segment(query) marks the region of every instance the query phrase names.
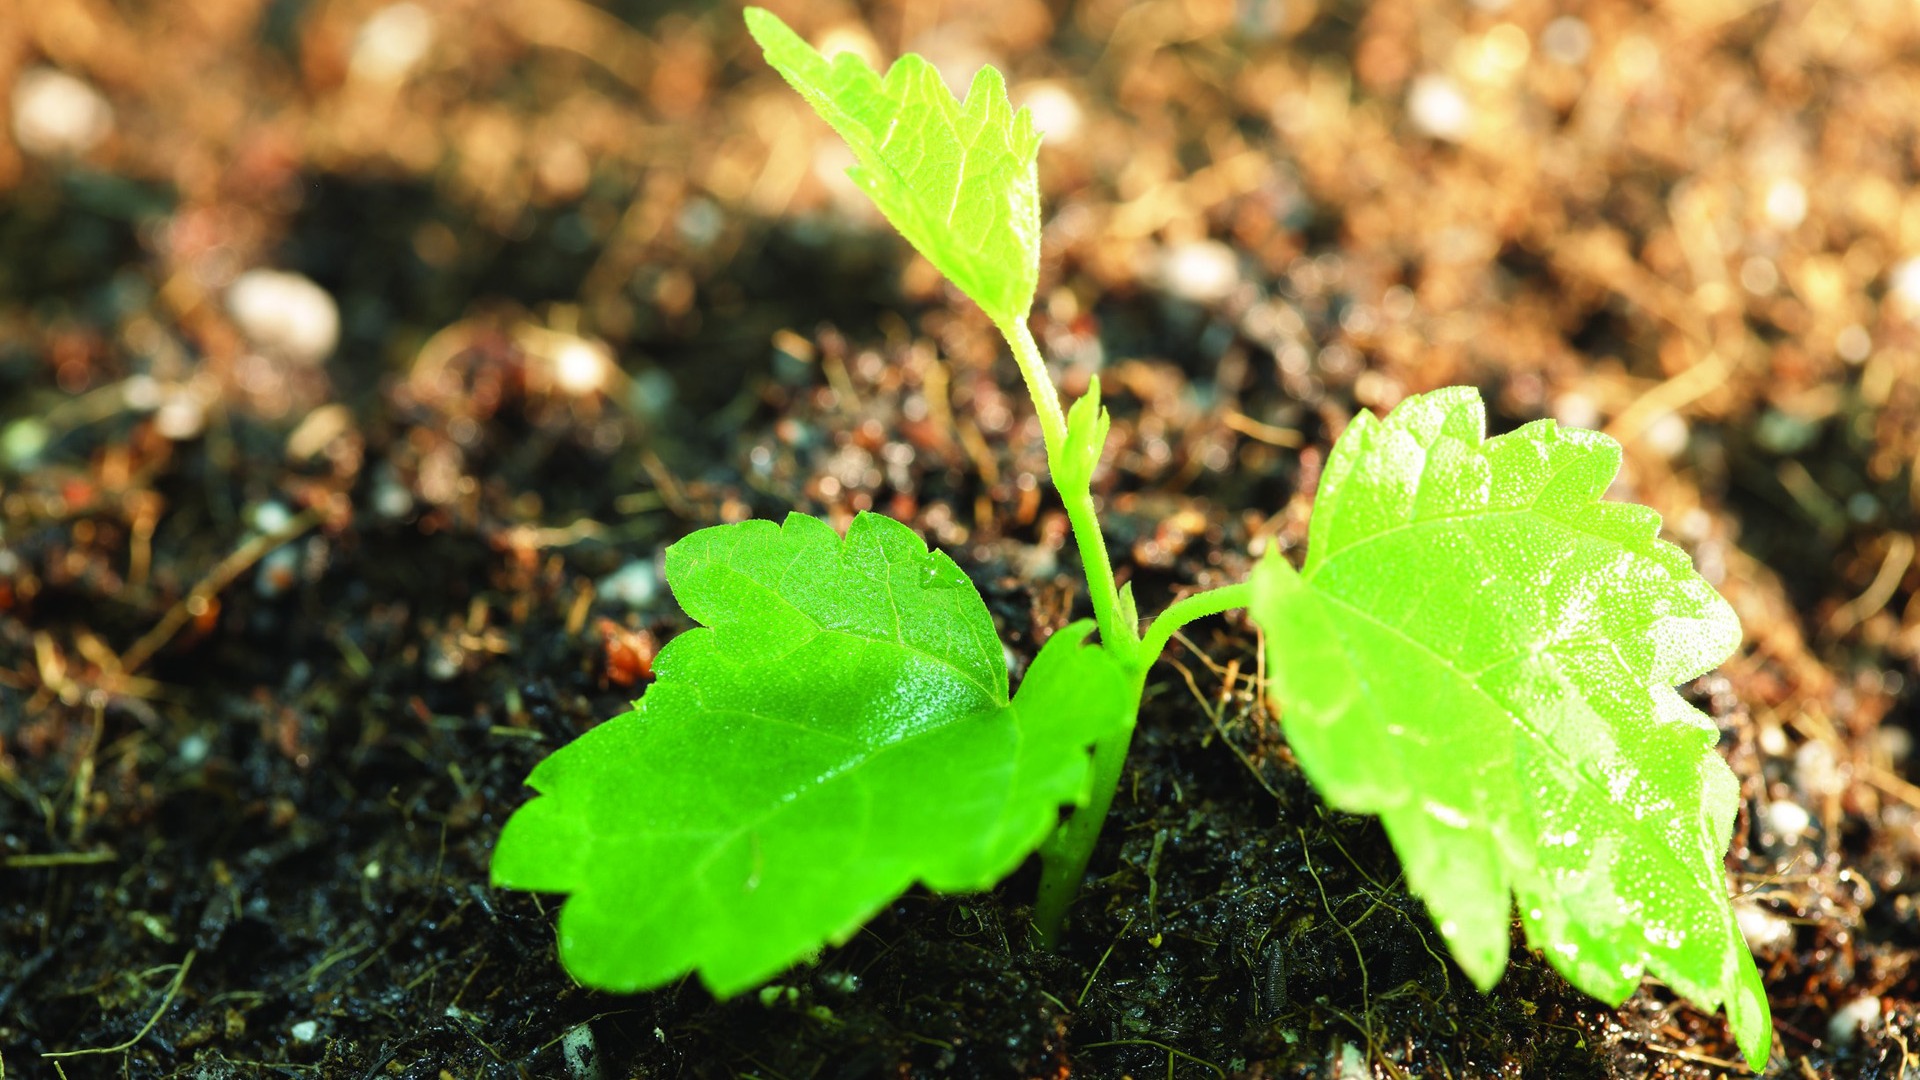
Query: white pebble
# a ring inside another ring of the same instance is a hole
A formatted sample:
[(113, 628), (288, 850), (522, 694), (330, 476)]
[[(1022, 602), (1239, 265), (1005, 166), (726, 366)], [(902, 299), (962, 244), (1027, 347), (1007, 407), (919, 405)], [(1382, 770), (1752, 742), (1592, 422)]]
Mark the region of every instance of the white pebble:
[(396, 520), (404, 518), (412, 512), (414, 503), (412, 494), (400, 480), (394, 468), (384, 463), (376, 470), (372, 502), (374, 511), (387, 519)]
[(1563, 65), (1574, 66), (1584, 61), (1590, 53), (1592, 45), (1592, 34), (1584, 22), (1575, 16), (1562, 16), (1549, 22), (1540, 35), (1541, 52), (1550, 59)]
[(1083, 109), (1070, 91), (1054, 82), (1038, 82), (1025, 87), (1020, 95), (1021, 105), (1030, 111), (1036, 129), (1051, 143), (1064, 143), (1072, 141), (1080, 132), (1083, 122)]
[(1791, 944), (1794, 932), (1792, 923), (1771, 911), (1745, 903), (1735, 903), (1736, 923), (1751, 950), (1764, 957), (1777, 956)]
[(1667, 459), (1676, 458), (1685, 451), (1690, 440), (1690, 429), (1685, 419), (1672, 412), (1663, 412), (1653, 419), (1646, 429), (1643, 438), (1648, 449)]
[(196, 767), (206, 760), (211, 750), (211, 743), (206, 735), (196, 732), (183, 737), (176, 748), (175, 757), (183, 765), (189, 768)]
[(1896, 266), (1891, 273), (1889, 294), (1904, 315), (1920, 317), (1920, 256), (1908, 258)]
[(0, 460), (11, 467), (23, 469), (35, 463), (52, 438), (52, 432), (44, 421), (36, 417), (25, 417), (6, 426), (0, 433)]
[(227, 292), (227, 306), (243, 334), (259, 349), (275, 351), (285, 358), (308, 366), (325, 360), (337, 345), (339, 334), (339, 310), (333, 298), (325, 290), (301, 274), (256, 268), (240, 275)]
[(1748, 292), (1758, 296), (1769, 296), (1777, 289), (1780, 280), (1778, 271), (1772, 261), (1762, 256), (1752, 256), (1743, 261), (1739, 273), (1739, 279), (1742, 285)]
[(601, 1080), (604, 1074), (596, 1039), (588, 1023), (582, 1023), (568, 1031), (562, 1040), (562, 1054), (570, 1076), (575, 1080)]
[(658, 571), (651, 559), (631, 561), (599, 582), (596, 587), (596, 595), (604, 600), (636, 610), (644, 610), (658, 597), (660, 586)]
[(157, 408), (163, 400), (163, 392), (160, 383), (150, 375), (136, 374), (127, 378), (121, 385), (122, 399), (128, 409), (137, 412), (149, 412)]
[(1871, 355), (1872, 339), (1866, 328), (1858, 324), (1849, 324), (1837, 333), (1835, 345), (1836, 351), (1842, 359), (1851, 364), (1861, 364)]
[(1782, 800), (1768, 804), (1764, 812), (1766, 827), (1788, 845), (1796, 843), (1807, 833), (1812, 824), (1811, 815), (1805, 808), (1794, 802)]
[(1762, 751), (1769, 756), (1777, 758), (1786, 757), (1792, 747), (1781, 725), (1768, 723), (1761, 725), (1757, 741)]
[(1554, 417), (1559, 424), (1566, 427), (1591, 429), (1600, 427), (1604, 420), (1598, 404), (1585, 394), (1570, 392), (1558, 397), (1552, 405)]
[(823, 55), (831, 58), (840, 53), (850, 53), (871, 68), (884, 64), (885, 60), (878, 45), (870, 34), (858, 23), (845, 23), (826, 30), (814, 44), (817, 50)]
[(598, 392), (606, 383), (612, 363), (603, 348), (583, 339), (571, 338), (558, 351), (554, 358), (555, 380), (560, 390), (570, 395), (581, 396)]
[(1831, 747), (1823, 741), (1813, 740), (1803, 744), (1794, 754), (1794, 772), (1796, 785), (1811, 798), (1821, 798), (1839, 793), (1847, 782)]
[(1212, 303), (1225, 299), (1241, 282), (1238, 256), (1225, 244), (1210, 239), (1181, 243), (1163, 253), (1160, 260), (1159, 277), (1163, 286), (1179, 298), (1198, 304)]
[(270, 500), (260, 504), (252, 510), (250, 524), (255, 531), (264, 534), (274, 533), (285, 527), (292, 519), (292, 512), (282, 503)]
[(292, 1025), (289, 1030), (294, 1040), (299, 1043), (312, 1043), (319, 1035), (319, 1024), (312, 1020), (305, 1020)]
[(1805, 218), (1808, 208), (1808, 198), (1805, 188), (1798, 180), (1788, 177), (1782, 177), (1774, 180), (1768, 188), (1765, 200), (1765, 214), (1770, 223), (1782, 231), (1790, 230), (1798, 226)]
[(20, 147), (32, 155), (54, 158), (80, 156), (100, 144), (112, 131), (114, 120), (111, 104), (89, 84), (69, 74), (51, 68), (37, 67), (24, 71), (13, 86), (13, 133)]
[(1881, 1004), (1879, 998), (1872, 996), (1862, 996), (1851, 1001), (1837, 1009), (1828, 1020), (1827, 1033), (1830, 1041), (1837, 1046), (1846, 1047), (1854, 1044), (1864, 1029), (1877, 1023), (1881, 1016)]
[(182, 388), (165, 394), (161, 403), (154, 416), (155, 430), (165, 438), (175, 441), (185, 441), (198, 437), (206, 426), (206, 413), (205, 406), (198, 396), (189, 390)]
[(1463, 140), (1471, 131), (1474, 119), (1472, 106), (1453, 80), (1443, 75), (1430, 74), (1416, 77), (1408, 93), (1407, 110), (1415, 126), (1425, 134), (1438, 139), (1457, 142)]
[(401, 2), (380, 9), (363, 24), (355, 37), (349, 62), (349, 73), (352, 78), (377, 83), (395, 84), (404, 81), (426, 55), (432, 46), (434, 31), (432, 16), (417, 3)]

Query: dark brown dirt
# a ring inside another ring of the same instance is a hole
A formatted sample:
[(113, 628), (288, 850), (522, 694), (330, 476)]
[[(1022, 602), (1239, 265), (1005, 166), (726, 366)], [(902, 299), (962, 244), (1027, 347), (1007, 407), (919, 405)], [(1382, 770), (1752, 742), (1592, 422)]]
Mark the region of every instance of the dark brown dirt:
[[(1028, 407), (989, 327), (839, 187), (829, 141), (748, 51), (736, 12), (576, 4), (203, 3), (142, 9), (55, 0), (0, 17), (0, 96), (27, 97), (25, 74), (57, 67), (100, 91), (115, 117), (106, 139), (66, 157), (14, 128), (0, 155), (0, 1076), (566, 1076), (563, 1042), (591, 1040), (603, 1077), (1707, 1077), (1739, 1072), (1725, 1029), (1650, 983), (1617, 1011), (1578, 995), (1524, 946), (1488, 996), (1455, 968), (1373, 822), (1326, 811), (1303, 781), (1258, 693), (1253, 632), (1235, 617), (1200, 623), (1156, 671), (1120, 796), (1060, 953), (1028, 946), (1031, 865), (985, 896), (905, 895), (851, 942), (745, 998), (717, 1004), (694, 983), (629, 998), (576, 989), (554, 960), (551, 903), (487, 887), (487, 857), (533, 763), (640, 694), (650, 650), (686, 624), (650, 571), (665, 544), (706, 523), (804, 510), (841, 522), (868, 508), (908, 521), (967, 568), (1019, 656), (1085, 608)], [(1917, 1067), (1916, 787), (1920, 302), (1914, 147), (1920, 25), (1883, 5), (1544, 5), (1092, 3), (1067, 9), (1010, 0), (960, 11), (912, 5), (785, 13), (809, 35), (872, 26), (872, 43), (1009, 68), (1017, 93), (1064, 90), (1081, 125), (1042, 151), (1050, 233), (1036, 326), (1070, 392), (1099, 371), (1117, 417), (1103, 491), (1118, 566), (1151, 610), (1185, 588), (1237, 580), (1265, 544), (1300, 545), (1324, 450), (1354, 411), (1452, 381), (1482, 386), (1503, 429), (1546, 414), (1609, 429), (1629, 447), (1618, 495), (1651, 503), (1743, 616), (1747, 646), (1689, 693), (1718, 720), (1746, 798), (1730, 860), (1780, 1029), (1771, 1076), (1904, 1078)], [(234, 312), (234, 277), (259, 266), (292, 269), (326, 290), (340, 317), (338, 348), (307, 360)], [(363, 27), (398, 10), (432, 27), (428, 50), (401, 76), (381, 75)], [(616, 366), (603, 383), (569, 382), (567, 350), (606, 344)]]

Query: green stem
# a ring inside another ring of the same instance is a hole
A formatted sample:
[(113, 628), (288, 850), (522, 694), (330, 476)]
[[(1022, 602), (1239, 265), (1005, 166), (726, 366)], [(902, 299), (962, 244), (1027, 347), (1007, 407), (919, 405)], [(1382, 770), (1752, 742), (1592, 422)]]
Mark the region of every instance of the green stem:
[(1064, 450), (1067, 431), (1066, 421), (1059, 395), (1025, 319), (1021, 318), (997, 325), (1011, 349), (1041, 423), (1045, 447), (1050, 465)]
[[(1058, 945), (1070, 904), (1076, 897), (1119, 784), (1132, 737), (1131, 728), (1094, 746), (1090, 802), (1075, 811), (1041, 849), (1042, 873), (1036, 901), (1034, 925), (1042, 946), (1051, 949)], [(1133, 670), (1136, 715), (1147, 671), (1178, 629), (1198, 619), (1249, 605), (1251, 586), (1243, 583), (1200, 592), (1175, 602), (1153, 620), (1137, 652)]]
[(1090, 487), (1060, 487), (1058, 463), (1065, 450), (1067, 435), (1065, 414), (1038, 347), (1024, 319), (999, 326), (1017, 361), (1041, 421), (1050, 467), (1065, 508), (1084, 569), (1102, 643), (1130, 669), (1138, 664), (1138, 629), (1121, 617), (1119, 595)]
[[(1089, 803), (1075, 810), (1066, 821), (1040, 848), (1042, 864), (1034, 915), (1034, 927), (1042, 947), (1051, 950), (1058, 946), (1069, 908), (1076, 897), (1118, 787), (1134, 728), (1130, 724), (1126, 730), (1095, 745)], [(1144, 667), (1135, 682), (1137, 700), (1144, 681)]]
[[(1112, 652), (1132, 677), (1136, 716), (1148, 669), (1177, 629), (1196, 619), (1246, 605), (1250, 594), (1245, 584), (1215, 589), (1179, 600), (1152, 622), (1144, 642), (1131, 619), (1126, 619), (1089, 484), (1060, 485), (1060, 464), (1067, 447), (1067, 419), (1038, 347), (1024, 319), (999, 324), (1021, 372), (1040, 419), (1051, 474), (1061, 495), (1081, 558), (1103, 646)], [(1089, 803), (1075, 811), (1042, 847), (1042, 874), (1035, 909), (1035, 929), (1045, 948), (1057, 945), (1070, 905), (1076, 897), (1118, 787), (1130, 747), (1132, 725), (1127, 730), (1094, 745)]]
[(1185, 597), (1171, 605), (1152, 621), (1144, 637), (1140, 654), (1149, 664), (1160, 655), (1176, 631), (1197, 619), (1249, 606), (1251, 598), (1251, 585), (1244, 582), (1208, 590)]

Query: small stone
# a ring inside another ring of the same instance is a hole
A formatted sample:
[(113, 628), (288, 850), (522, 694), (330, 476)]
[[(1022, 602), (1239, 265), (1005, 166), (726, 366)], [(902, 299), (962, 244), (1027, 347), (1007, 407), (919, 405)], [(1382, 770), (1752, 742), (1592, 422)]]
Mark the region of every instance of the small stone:
[(1889, 279), (1889, 298), (1894, 301), (1898, 310), (1910, 317), (1920, 317), (1920, 255), (1906, 259), (1894, 268)]
[(1858, 324), (1850, 324), (1839, 331), (1836, 337), (1835, 344), (1836, 351), (1842, 359), (1851, 364), (1861, 364), (1871, 355), (1872, 339), (1866, 328)]
[(605, 386), (613, 365), (604, 348), (586, 340), (578, 338), (570, 338), (558, 350), (553, 360), (555, 383), (562, 392), (576, 397), (596, 393)]
[(253, 509), (250, 515), (250, 523), (254, 531), (263, 534), (270, 534), (285, 528), (292, 519), (291, 511), (282, 503), (270, 500), (260, 504)]
[(431, 15), (417, 3), (401, 2), (382, 8), (363, 23), (355, 37), (349, 61), (349, 73), (352, 78), (375, 83), (397, 84), (405, 80), (425, 57), (433, 44), (434, 28)]
[(206, 424), (206, 408), (198, 396), (186, 389), (180, 389), (166, 394), (154, 415), (155, 431), (170, 441), (186, 441), (196, 438), (204, 431)]
[(1025, 87), (1020, 95), (1022, 105), (1030, 111), (1035, 127), (1049, 144), (1062, 144), (1072, 141), (1081, 131), (1084, 119), (1082, 107), (1072, 93), (1057, 83), (1049, 82), (1038, 82)]
[(1766, 909), (1749, 904), (1736, 902), (1735, 907), (1736, 923), (1751, 950), (1765, 958), (1777, 956), (1791, 945), (1794, 933), (1793, 925), (1786, 919)]
[(1769, 803), (1764, 812), (1765, 824), (1769, 830), (1787, 844), (1797, 843), (1810, 829), (1812, 822), (1811, 816), (1805, 808), (1796, 803), (1783, 800)]
[(706, 250), (720, 239), (727, 222), (726, 214), (711, 200), (699, 196), (689, 200), (675, 218), (676, 229), (682, 240), (695, 250)]
[(1770, 224), (1783, 231), (1794, 229), (1805, 219), (1808, 208), (1808, 198), (1804, 186), (1796, 179), (1789, 177), (1781, 177), (1775, 179), (1768, 187), (1764, 202), (1765, 214)]
[(424, 664), (426, 676), (436, 682), (449, 682), (460, 674), (466, 658), (466, 652), (458, 646), (437, 640), (429, 642), (425, 650)]
[(1201, 240), (1181, 243), (1165, 251), (1161, 256), (1158, 275), (1163, 286), (1176, 297), (1196, 304), (1209, 304), (1225, 299), (1241, 282), (1238, 257), (1230, 247), (1217, 241)]
[(1823, 741), (1813, 740), (1802, 745), (1794, 754), (1794, 772), (1796, 785), (1811, 798), (1822, 798), (1837, 794), (1845, 787), (1847, 782), (1831, 747)]
[(290, 1027), (289, 1031), (295, 1042), (303, 1044), (311, 1043), (317, 1039), (319, 1032), (319, 1025), (317, 1021), (311, 1020), (305, 1020), (295, 1023)]
[(1752, 256), (1743, 261), (1739, 273), (1739, 279), (1743, 289), (1756, 296), (1767, 296), (1773, 294), (1780, 284), (1779, 272), (1772, 261), (1762, 256)]
[(1677, 458), (1685, 451), (1690, 441), (1690, 429), (1685, 419), (1674, 413), (1663, 412), (1653, 419), (1646, 428), (1643, 439), (1648, 449), (1667, 459)]
[(1791, 748), (1789, 741), (1783, 728), (1777, 724), (1768, 723), (1761, 726), (1757, 740), (1761, 750), (1770, 757), (1780, 758), (1787, 756)]
[(1427, 73), (1414, 79), (1407, 98), (1407, 111), (1415, 127), (1428, 136), (1450, 142), (1461, 142), (1473, 130), (1474, 112), (1471, 104), (1455, 82), (1447, 76)]
[(23, 470), (32, 466), (37, 462), (51, 439), (51, 433), (47, 425), (39, 418), (27, 417), (10, 423), (0, 434), (0, 458), (8, 467), (18, 470)]
[(195, 732), (182, 738), (175, 751), (175, 757), (184, 766), (191, 768), (198, 766), (206, 760), (211, 750), (211, 743), (208, 737), (201, 733)]
[(1564, 427), (1596, 429), (1602, 425), (1604, 418), (1597, 403), (1585, 394), (1570, 391), (1556, 398), (1552, 407), (1555, 420)]
[(1852, 1046), (1858, 1039), (1863, 1030), (1879, 1022), (1882, 1012), (1879, 998), (1872, 996), (1861, 996), (1843, 1005), (1832, 1014), (1827, 1025), (1827, 1035), (1833, 1044), (1840, 1047)]
[(1557, 17), (1546, 25), (1540, 36), (1540, 48), (1543, 55), (1560, 64), (1574, 66), (1583, 62), (1592, 50), (1592, 33), (1583, 21), (1573, 15)]
[(562, 1041), (562, 1055), (570, 1076), (575, 1080), (602, 1080), (604, 1073), (595, 1037), (589, 1023), (581, 1023), (568, 1031)]
[(648, 609), (659, 596), (660, 584), (658, 571), (652, 559), (642, 559), (629, 562), (599, 582), (596, 587), (596, 594), (600, 599), (638, 611)]
[(390, 464), (383, 462), (376, 470), (371, 503), (375, 512), (388, 520), (399, 520), (412, 513), (414, 502), (412, 494), (401, 481)]
[(20, 147), (28, 153), (52, 159), (79, 156), (99, 145), (112, 131), (114, 120), (111, 104), (89, 83), (53, 68), (37, 67), (23, 71), (13, 86), (13, 133)]
[(332, 353), (338, 342), (340, 325), (338, 307), (331, 295), (311, 280), (296, 273), (255, 268), (240, 275), (227, 292), (227, 306), (239, 328), (254, 346), (307, 366), (317, 365)]

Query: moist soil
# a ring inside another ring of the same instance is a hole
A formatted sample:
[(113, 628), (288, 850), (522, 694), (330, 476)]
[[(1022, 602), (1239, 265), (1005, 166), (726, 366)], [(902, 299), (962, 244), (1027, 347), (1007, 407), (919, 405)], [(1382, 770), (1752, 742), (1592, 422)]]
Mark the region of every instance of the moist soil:
[[(0, 171), (0, 1076), (263, 1077), (1705, 1077), (1744, 1073), (1725, 1027), (1650, 981), (1617, 1010), (1579, 994), (1517, 937), (1504, 980), (1481, 994), (1452, 962), (1375, 821), (1328, 810), (1305, 781), (1261, 692), (1258, 636), (1238, 615), (1194, 624), (1155, 669), (1120, 791), (1059, 951), (1030, 942), (1035, 864), (977, 896), (908, 891), (846, 943), (736, 999), (716, 1002), (694, 979), (638, 996), (578, 988), (555, 960), (556, 898), (492, 889), (487, 860), (534, 764), (643, 694), (654, 650), (686, 625), (660, 575), (660, 552), (694, 528), (759, 515), (889, 513), (953, 555), (986, 597), (1017, 672), (1052, 631), (1090, 613), (1024, 394), (988, 323), (837, 187), (838, 159), (745, 47), (735, 13), (524, 5), (454, 15), (407, 84), (371, 86), (354, 36), (371, 9), (284, 4), (176, 18), (57, 3), (17, 27), (0, 75), (54, 65), (96, 83), (117, 112), (110, 141), (68, 158), (8, 145)], [(1451, 381), (1483, 389), (1499, 431), (1548, 415), (1609, 429), (1629, 447), (1617, 495), (1651, 503), (1744, 619), (1743, 652), (1684, 692), (1716, 721), (1744, 794), (1727, 867), (1779, 1027), (1769, 1076), (1914, 1076), (1916, 842), (1914, 460), (1920, 365), (1873, 200), (1912, 181), (1912, 160), (1874, 156), (1912, 122), (1842, 109), (1860, 87), (1915, 74), (1912, 48), (1845, 49), (1849, 37), (1915, 43), (1864, 8), (1809, 60), (1797, 7), (1731, 12), (1719, 22), (1596, 2), (1572, 30), (1543, 9), (1331, 4), (1224, 18), (1191, 4), (1061, 10), (1016, 2), (953, 25), (1016, 78), (1070, 88), (1085, 130), (1042, 152), (1050, 227), (1036, 327), (1070, 395), (1099, 373), (1116, 421), (1098, 486), (1117, 569), (1149, 611), (1190, 590), (1235, 581), (1271, 545), (1300, 557), (1320, 462), (1351, 415)], [(1512, 57), (1513, 25), (1533, 47), (1496, 95), (1452, 88), (1486, 116), (1520, 110), (1512, 144), (1446, 131), (1416, 73), (1466, 48)], [(1714, 215), (1740, 199), (1755, 155), (1785, 140), (1844, 162), (1793, 170), (1806, 228), (1742, 249)], [(248, 322), (225, 290), (253, 266), (290, 269), (327, 291), (340, 332), (322, 356)], [(1608, 81), (1666, 71), (1657, 124), (1581, 126)], [(881, 42), (957, 48), (910, 9), (862, 12)]]

